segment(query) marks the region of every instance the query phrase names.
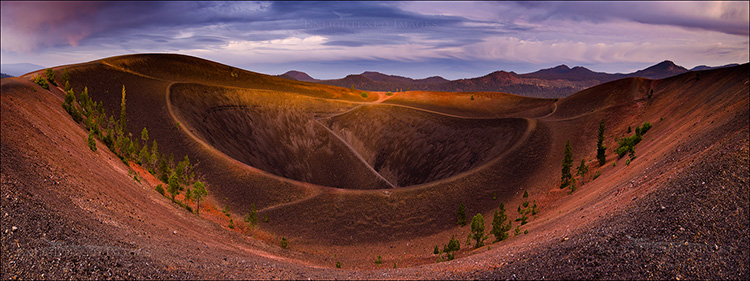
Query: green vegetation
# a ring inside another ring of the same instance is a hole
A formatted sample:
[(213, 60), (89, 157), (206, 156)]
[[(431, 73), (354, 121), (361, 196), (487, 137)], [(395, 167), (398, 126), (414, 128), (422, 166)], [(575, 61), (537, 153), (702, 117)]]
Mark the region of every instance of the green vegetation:
[(368, 97), (368, 93), (364, 92), (360, 92), (362, 93), (360, 94), (362, 98), (367, 98)]
[(162, 195), (165, 195), (165, 191), (162, 184), (158, 184), (155, 189), (156, 191)]
[[(115, 120), (114, 116), (107, 116), (104, 112), (102, 102), (93, 101), (88, 93), (88, 88), (84, 87), (83, 91), (78, 98), (72, 89), (67, 89), (62, 106), (71, 116), (75, 122), (84, 124), (85, 129), (89, 131), (87, 143), (92, 151), (96, 151), (96, 143), (95, 138), (99, 138), (107, 147), (111, 151), (117, 155), (126, 165), (130, 165), (129, 160), (140, 164), (156, 177), (166, 184), (166, 191), (169, 192), (174, 202), (192, 212), (192, 208), (186, 204), (192, 199), (196, 201), (196, 213), (199, 212), (200, 202), (207, 194), (204, 184), (196, 180), (192, 170), (192, 166), (187, 155), (178, 167), (178, 172), (176, 168), (171, 154), (168, 161), (165, 155), (159, 153), (157, 141), (154, 139), (149, 154), (148, 143), (150, 137), (147, 129), (143, 128), (140, 135), (140, 141), (133, 139), (132, 133), (128, 133), (124, 130), (126, 122), (126, 90), (123, 84), (120, 120)], [(192, 182), (194, 189), (186, 188), (185, 204), (175, 201), (175, 197), (183, 189), (182, 185), (190, 186)], [(154, 189), (162, 195), (165, 195), (165, 185), (159, 184)], [(69, 77), (66, 70), (61, 77), (69, 85)], [(133, 179), (140, 182), (140, 178), (136, 175)]]
[(231, 229), (234, 229), (234, 226), (233, 219), (230, 219), (229, 225), (227, 226)]
[[(507, 217), (505, 213), (504, 203), (501, 202), (498, 211), (495, 212), (492, 223), (492, 230), (489, 232), (495, 236), (495, 242), (503, 241), (509, 237), (507, 233), (511, 228), (511, 221)], [(507, 224), (504, 222), (507, 221)]]
[(567, 140), (564, 152), (564, 157), (562, 163), (562, 171), (560, 188), (564, 188), (568, 186), (572, 177), (570, 170), (572, 166), (572, 149), (570, 144), (570, 140)]
[(342, 267), (342, 263), (340, 261), (336, 261), (336, 265), (335, 263), (336, 268), (340, 268)]
[(180, 186), (179, 182), (175, 174), (171, 174), (173, 175), (169, 177), (168, 184), (168, 188), (167, 190), (170, 194), (173, 201), (175, 200), (175, 196), (179, 194)]
[(463, 203), (461, 203), (458, 209), (457, 214), (458, 216), (457, 225), (465, 226), (466, 224), (466, 212), (465, 207)]
[(433, 251), (433, 254), (440, 254), (440, 251), (438, 246), (436, 244)]
[(50, 68), (49, 68), (45, 70), (46, 74), (46, 77), (50, 84), (57, 86), (57, 84), (55, 80), (56, 76), (54, 71)]
[(593, 175), (592, 180), (598, 179), (597, 178), (601, 175), (601, 171), (598, 171)]
[(94, 138), (94, 132), (92, 131), (90, 131), (88, 137), (88, 145), (90, 149), (94, 152), (96, 152), (97, 148), (96, 146), (96, 142)]
[(253, 227), (257, 225), (257, 211), (254, 203), (251, 204), (251, 209), (247, 216), (245, 218), (245, 222), (249, 223), (250, 226)]
[(618, 146), (615, 151), (621, 159), (628, 152), (632, 161), (635, 157), (634, 147), (642, 140), (642, 135), (649, 131), (652, 126), (650, 122), (644, 122), (643, 127), (636, 127), (635, 134), (629, 137), (618, 140)]
[(474, 95), (471, 95), (470, 101), (471, 99), (472, 101), (475, 100)]
[(265, 223), (269, 223), (269, 219), (267, 214), (264, 214), (264, 221)]
[(282, 237), (281, 242), (280, 244), (283, 249), (287, 249), (288, 245), (288, 241), (287, 241), (286, 237)]
[(599, 124), (599, 128), (597, 140), (597, 159), (601, 167), (602, 166), (606, 163), (606, 157), (605, 155), (606, 147), (603, 145), (604, 137), (605, 124), (603, 118)]
[(454, 235), (453, 234), (448, 244), (444, 245), (443, 250), (443, 251), (446, 255), (446, 260), (453, 260), (455, 257), (455, 252), (459, 251), (460, 249), (460, 242), (456, 239)]
[(122, 91), (121, 107), (120, 120), (120, 126), (119, 128), (122, 133), (126, 130), (126, 119), (127, 121), (126, 114), (126, 92), (125, 87), (123, 84)]
[(70, 78), (70, 76), (67, 68), (65, 68), (61, 76), (61, 82), (65, 85), (64, 87), (64, 91), (67, 91), (71, 89), (69, 82)]
[(375, 260), (375, 265), (376, 263), (379, 267), (381, 265), (383, 261), (382, 262), (382, 257), (379, 255), (378, 255)]
[(225, 216), (230, 217), (231, 214), (230, 213), (229, 206), (227, 205), (226, 204), (224, 210), (222, 210), (222, 212)]
[(392, 96), (395, 95), (391, 92), (388, 92), (387, 91), (386, 96)]
[(32, 78), (33, 82), (39, 85), (43, 88), (47, 90), (49, 90), (49, 85), (46, 79), (41, 76), (36, 76)]
[(194, 186), (193, 193), (193, 198), (195, 199), (196, 203), (196, 214), (199, 214), (200, 204), (200, 200), (207, 195), (207, 193), (204, 184), (200, 181), (198, 181), (194, 183), (193, 188)]
[(484, 234), (485, 227), (484, 222), (484, 220), (480, 212), (477, 215), (473, 217), (471, 227), (472, 238), (476, 241), (474, 247), (475, 249), (480, 247), (483, 246), (483, 242), (486, 238)]

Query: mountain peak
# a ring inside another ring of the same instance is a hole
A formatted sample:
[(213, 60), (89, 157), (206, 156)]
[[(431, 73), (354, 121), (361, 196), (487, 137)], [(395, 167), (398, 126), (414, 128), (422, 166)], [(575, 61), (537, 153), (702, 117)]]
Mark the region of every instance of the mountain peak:
[(319, 80), (313, 78), (306, 73), (301, 71), (291, 70), (279, 76), (287, 76), (299, 81), (309, 82), (313, 82)]

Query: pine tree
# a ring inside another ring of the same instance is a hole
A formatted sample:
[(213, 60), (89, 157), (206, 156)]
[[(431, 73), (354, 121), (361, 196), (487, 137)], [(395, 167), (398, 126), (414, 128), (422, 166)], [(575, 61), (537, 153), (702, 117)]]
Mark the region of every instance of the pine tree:
[(150, 163), (153, 169), (156, 169), (157, 164), (159, 160), (158, 144), (157, 143), (154, 139), (151, 148), (151, 150)]
[(148, 142), (149, 136), (148, 131), (145, 126), (141, 133), (141, 139), (143, 142), (145, 146)]
[(458, 209), (457, 214), (458, 216), (457, 225), (465, 226), (466, 224), (466, 214), (465, 207), (463, 203), (461, 203)]
[(567, 140), (564, 152), (564, 157), (562, 163), (562, 171), (560, 188), (564, 188), (568, 186), (572, 177), (571, 173), (572, 161), (573, 163), (572, 156), (572, 149), (570, 144), (570, 140)]
[(606, 162), (606, 157), (605, 155), (606, 147), (603, 145), (604, 137), (605, 124), (603, 118), (599, 124), (599, 128), (597, 142), (597, 158), (600, 165), (601, 166), (603, 166)]
[(120, 129), (124, 132), (126, 128), (126, 92), (125, 87), (123, 84), (122, 91), (121, 107), (120, 120)]
[(483, 246), (484, 234), (485, 227), (484, 222), (484, 220), (480, 212), (477, 215), (473, 217), (471, 226), (472, 238), (477, 241), (476, 242), (474, 246), (475, 249), (480, 247)]
[(174, 200), (176, 195), (179, 194), (180, 185), (178, 180), (175, 174), (174, 173), (169, 177), (168, 184), (168, 190), (167, 190), (171, 195), (173, 202)]
[[(511, 227), (511, 222), (507, 219), (507, 215), (505, 213), (504, 203), (501, 202), (498, 211), (496, 211), (493, 219), (491, 232), (495, 237), (495, 242), (502, 241), (508, 238), (507, 230), (508, 232)], [(505, 224), (506, 219), (508, 222), (508, 224)]]
[(202, 198), (207, 195), (204, 184), (202, 182), (198, 181), (194, 183), (193, 188), (192, 196), (193, 198), (196, 202), (196, 214), (199, 214), (200, 202), (201, 198)]

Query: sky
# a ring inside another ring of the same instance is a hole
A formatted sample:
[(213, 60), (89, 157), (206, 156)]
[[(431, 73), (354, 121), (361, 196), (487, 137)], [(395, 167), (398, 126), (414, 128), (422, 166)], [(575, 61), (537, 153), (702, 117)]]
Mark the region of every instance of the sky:
[(714, 66), (749, 62), (750, 20), (748, 2), (487, 2), (426, 2), (308, 2), (33, 2), (1, 1), (1, 64), (30, 63), (45, 66), (63, 65), (134, 53), (177, 53), (195, 56), (265, 74), (280, 74), (290, 70), (303, 71), (318, 79), (333, 79), (369, 71), (419, 78), (441, 76), (450, 79), (478, 77), (499, 70), (526, 73), (563, 64), (612, 73), (629, 73), (669, 59), (686, 68), (702, 65)]

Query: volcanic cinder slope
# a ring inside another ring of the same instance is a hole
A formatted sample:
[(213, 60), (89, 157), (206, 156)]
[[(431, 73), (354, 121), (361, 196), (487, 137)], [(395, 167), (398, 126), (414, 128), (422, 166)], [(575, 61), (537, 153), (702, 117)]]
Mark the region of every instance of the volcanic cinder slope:
[[(553, 276), (560, 278), (746, 278), (748, 273), (748, 191), (749, 65), (688, 73), (661, 80), (626, 78), (590, 88), (563, 99), (536, 99), (491, 92), (455, 93), (412, 91), (388, 96), (384, 93), (359, 91), (267, 76), (188, 56), (156, 54), (124, 56), (54, 68), (58, 73), (67, 68), (76, 93), (87, 87), (92, 99), (102, 101), (107, 114), (119, 112), (122, 86), (127, 89), (128, 131), (136, 134), (145, 126), (161, 151), (198, 162), (195, 172), (207, 182), (210, 204), (227, 207), (238, 223), (254, 203), (269, 221), (254, 229), (227, 229), (224, 220), (190, 214), (152, 190), (157, 180), (136, 183), (128, 174), (128, 168), (99, 142), (100, 151), (93, 152), (85, 145), (86, 132), (60, 107), (64, 94), (58, 87), (45, 90), (29, 81), (35, 73), (2, 80), (2, 278), (103, 278), (107, 277), (210, 278), (537, 278)], [(432, 249), (455, 235), (463, 242), (470, 228), (456, 225), (456, 208), (463, 202), (470, 215), (482, 213), (488, 226), (500, 201), (512, 219), (526, 189), (541, 211), (520, 229), (529, 232), (475, 251), (463, 243), (455, 261), (436, 264)], [(572, 195), (558, 188), (563, 147), (570, 139), (576, 164), (583, 158), (600, 177), (592, 180), (590, 175)], [(654, 126), (636, 147), (637, 158), (628, 165), (614, 154), (617, 138), (627, 137), (626, 128), (639, 126), (646, 120)], [(606, 121), (607, 163), (600, 167), (595, 161), (597, 128), (601, 119)], [(372, 261), (378, 256), (397, 269), (382, 269)], [(289, 250), (277, 247), (281, 236), (289, 239)], [(333, 268), (337, 260), (343, 262), (343, 269)]]

